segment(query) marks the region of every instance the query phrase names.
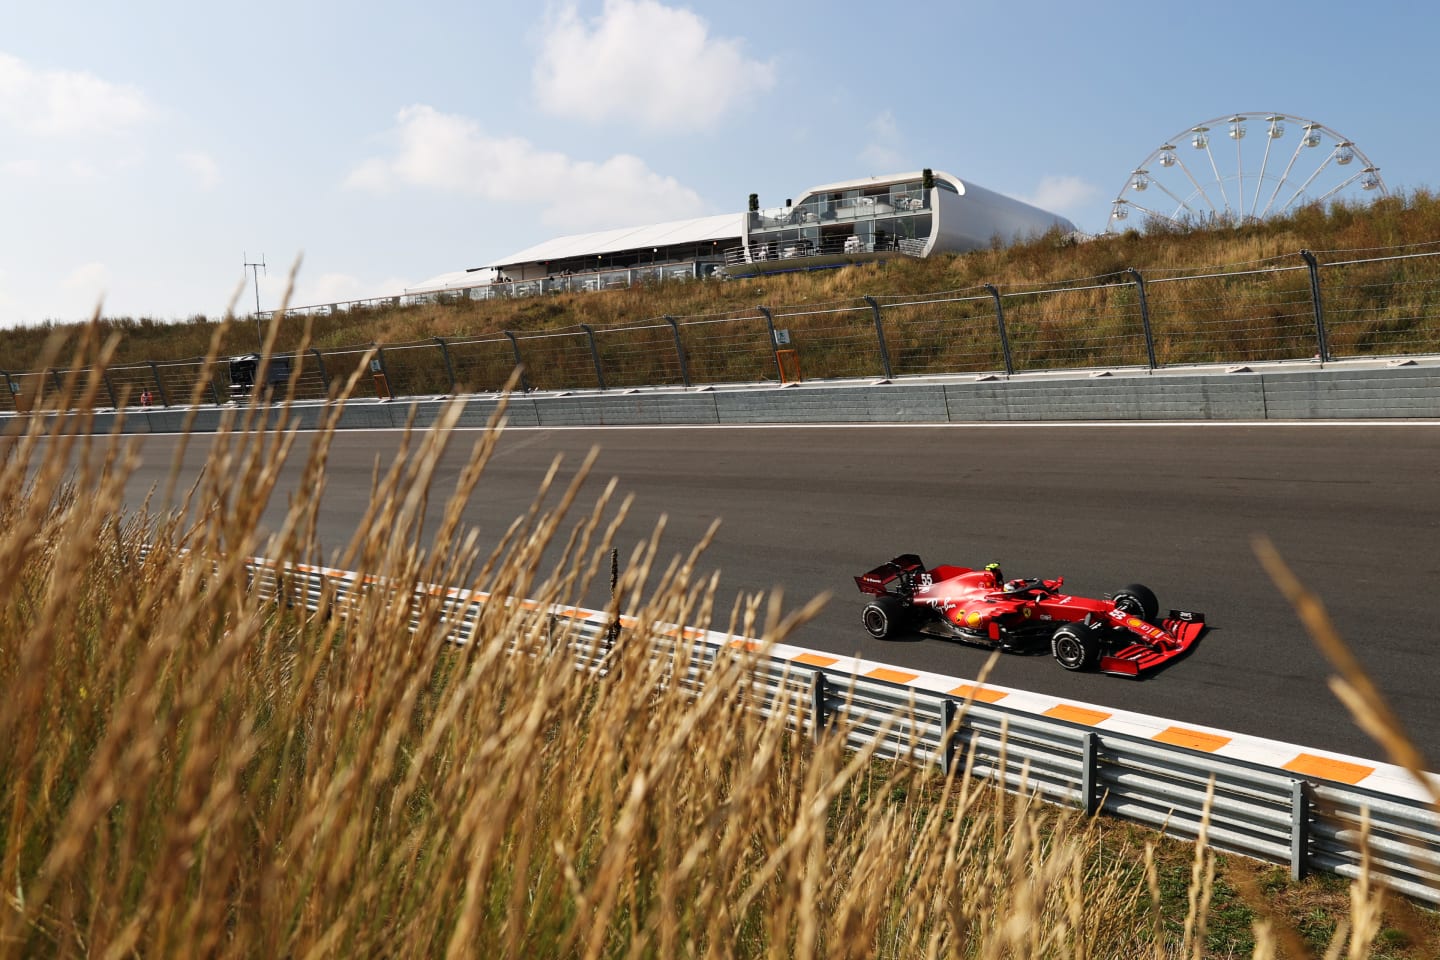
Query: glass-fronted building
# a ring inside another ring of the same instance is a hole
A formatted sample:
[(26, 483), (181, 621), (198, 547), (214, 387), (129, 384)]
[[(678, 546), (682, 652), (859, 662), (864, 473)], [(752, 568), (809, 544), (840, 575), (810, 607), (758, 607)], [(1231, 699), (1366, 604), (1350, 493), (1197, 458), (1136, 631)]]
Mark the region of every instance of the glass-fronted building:
[(747, 218), (745, 243), (726, 251), (727, 272), (733, 275), (764, 273), (780, 269), (801, 269), (900, 253), (921, 258), (939, 252), (959, 252), (1031, 238), (1056, 229), (1072, 233), (1076, 227), (1067, 219), (959, 179), (942, 171), (928, 171), (847, 181), (813, 187), (797, 201), (788, 201), (783, 207), (752, 210)]
[(794, 270), (819, 269), (899, 255), (923, 257), (940, 252), (962, 252), (1030, 238), (1055, 229), (1071, 232), (1076, 228), (1065, 218), (938, 171), (928, 170), (817, 186), (780, 207), (554, 238), (485, 265), (442, 275), (405, 292), (412, 299), (455, 293), (477, 298), (605, 289), (644, 283), (715, 276), (745, 276)]

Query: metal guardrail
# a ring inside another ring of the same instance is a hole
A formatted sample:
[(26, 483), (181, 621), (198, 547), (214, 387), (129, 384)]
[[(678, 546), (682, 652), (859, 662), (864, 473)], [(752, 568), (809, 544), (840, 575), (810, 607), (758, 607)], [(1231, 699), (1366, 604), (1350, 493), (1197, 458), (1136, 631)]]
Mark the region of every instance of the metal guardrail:
[[(998, 705), (937, 694), (894, 682), (818, 668), (785, 656), (757, 654), (751, 676), (762, 710), (791, 710), (794, 724), (817, 738), (840, 734), (854, 749), (874, 745), (877, 757), (937, 766), (947, 773), (967, 767), (976, 775), (1054, 803), (1144, 824), (1172, 836), (1194, 840), (1203, 833), (1213, 848), (1287, 866), (1295, 879), (1315, 870), (1355, 878), (1367, 857), (1370, 880), (1425, 902), (1440, 905), (1440, 816), (1422, 802), (1339, 783), (1302, 777), (1282, 768), (1232, 759)], [(253, 586), (263, 597), (314, 610), (344, 608), (385, 583), (351, 572), (297, 565), (281, 567), (257, 558), (249, 563)], [(553, 652), (564, 650), (582, 667), (603, 673), (611, 642), (626, 642), (602, 612), (536, 606), (535, 615), (547, 617)], [(488, 596), (422, 584), (387, 599), (411, 604), (411, 628), (418, 627), (420, 604), (438, 602), (444, 639), (461, 644), (470, 641)], [(755, 641), (670, 626), (661, 631), (686, 638), (691, 657), (674, 681), (700, 690), (708, 666), (727, 653), (756, 648)], [(673, 653), (674, 645), (656, 642), (655, 654)], [(635, 625), (622, 619), (621, 631)]]

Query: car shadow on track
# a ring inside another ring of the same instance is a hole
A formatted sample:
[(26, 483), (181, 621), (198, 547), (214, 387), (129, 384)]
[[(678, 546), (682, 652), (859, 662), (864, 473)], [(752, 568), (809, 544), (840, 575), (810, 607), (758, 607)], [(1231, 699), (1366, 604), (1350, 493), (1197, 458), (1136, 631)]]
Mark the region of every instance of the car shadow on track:
[[(914, 630), (910, 630), (881, 641), (874, 641), (883, 647), (918, 644), (924, 642), (935, 642), (953, 645), (964, 649), (987, 651), (996, 649), (979, 643), (970, 643), (954, 637)], [(1189, 659), (1211, 633), (1221, 629), (1207, 624), (1188, 649), (1173, 658), (1135, 677), (1126, 677), (1116, 674), (1112, 675), (1140, 683), (1151, 681), (1167, 672), (1175, 665)], [(1013, 647), (1003, 651), (1006, 656), (1030, 658), (1051, 658), (1052, 654), (1048, 642), (1038, 642), (1026, 647)], [(1080, 672), (1087, 674), (1099, 674), (1098, 669), (1092, 668)]]

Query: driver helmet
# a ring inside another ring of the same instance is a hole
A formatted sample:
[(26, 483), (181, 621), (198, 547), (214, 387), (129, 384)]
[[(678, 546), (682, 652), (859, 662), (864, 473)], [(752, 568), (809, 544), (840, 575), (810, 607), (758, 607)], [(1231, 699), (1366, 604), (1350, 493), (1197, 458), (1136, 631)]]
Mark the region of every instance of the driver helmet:
[(999, 562), (991, 562), (986, 565), (985, 570), (993, 576), (994, 582), (997, 587), (1001, 585), (1004, 580)]

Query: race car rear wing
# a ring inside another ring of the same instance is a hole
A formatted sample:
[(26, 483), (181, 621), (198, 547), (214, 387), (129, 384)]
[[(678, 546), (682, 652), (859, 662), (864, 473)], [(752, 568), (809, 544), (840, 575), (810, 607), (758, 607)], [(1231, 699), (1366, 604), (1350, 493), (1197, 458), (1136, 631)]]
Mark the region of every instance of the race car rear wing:
[[(920, 557), (914, 554), (905, 554), (896, 557), (866, 573), (854, 578), (858, 589), (864, 594), (881, 596), (891, 592), (907, 596), (913, 592), (915, 581), (919, 575), (925, 573), (926, 569)], [(889, 587), (899, 581), (900, 589), (892, 591)]]

